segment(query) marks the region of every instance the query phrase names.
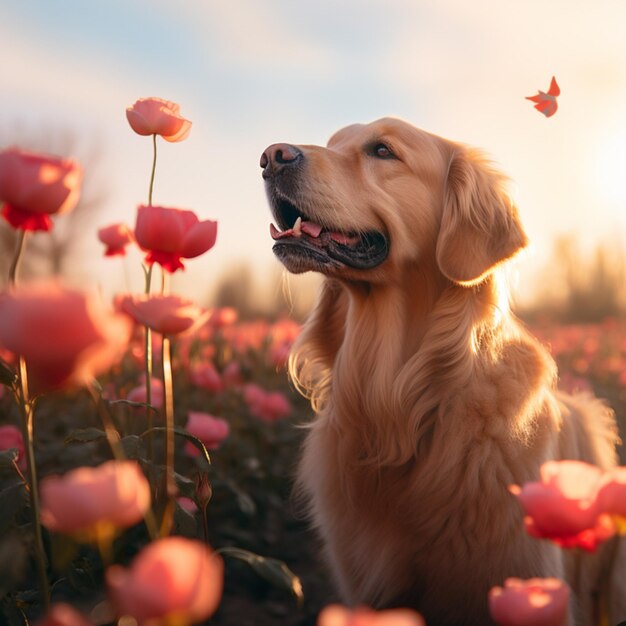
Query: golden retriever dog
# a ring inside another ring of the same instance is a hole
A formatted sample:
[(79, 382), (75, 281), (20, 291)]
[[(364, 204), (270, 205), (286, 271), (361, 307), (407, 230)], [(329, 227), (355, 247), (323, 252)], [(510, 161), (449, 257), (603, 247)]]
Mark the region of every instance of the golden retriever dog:
[[(273, 144), (260, 157), (267, 193), (276, 225), (271, 226), (275, 254), (291, 273), (317, 271), (325, 276), (322, 292), (291, 354), (291, 377), (310, 399), (317, 414), (307, 434), (296, 482), (323, 542), (326, 558), (345, 602), (381, 607), (409, 606), (421, 611), (430, 626), (482, 626), (493, 624), (488, 611), (488, 589), (510, 577), (558, 577), (568, 579), (573, 590), (570, 624), (592, 625), (592, 596), (608, 557), (605, 549), (589, 556), (559, 550), (552, 542), (531, 538), (524, 529), (522, 509), (507, 487), (538, 479), (540, 464), (551, 459), (581, 459), (606, 468), (615, 464), (616, 427), (611, 412), (597, 399), (558, 392), (554, 360), (509, 311), (503, 265), (528, 243), (516, 208), (506, 193), (504, 179), (478, 151), (428, 133), (389, 117), (366, 125), (352, 125), (336, 133), (326, 146)], [(623, 589), (612, 596), (623, 604), (613, 613), (611, 626), (626, 618)]]

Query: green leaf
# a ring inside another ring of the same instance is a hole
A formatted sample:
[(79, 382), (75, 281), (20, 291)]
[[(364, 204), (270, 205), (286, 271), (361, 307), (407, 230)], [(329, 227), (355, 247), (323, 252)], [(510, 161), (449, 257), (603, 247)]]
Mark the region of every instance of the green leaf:
[(51, 537), (50, 548), (51, 561), (55, 571), (62, 571), (66, 570), (77, 556), (79, 552), (80, 546), (71, 536), (59, 533), (55, 534)]
[(18, 448), (9, 448), (0, 452), (0, 468), (12, 468), (17, 461), (19, 454)]
[(255, 503), (251, 496), (240, 488), (233, 480), (227, 479), (224, 484), (234, 493), (237, 500), (237, 503), (241, 512), (250, 517), (254, 516), (256, 514), (257, 508)]
[[(210, 455), (202, 441), (185, 430), (180, 428), (175, 427), (173, 430), (174, 434), (183, 437), (200, 450), (201, 456), (210, 467), (211, 463)], [(167, 428), (163, 427), (153, 427), (140, 435), (141, 439), (153, 432), (167, 432)]]
[(92, 594), (94, 590), (98, 589), (99, 582), (95, 573), (93, 565), (88, 558), (80, 558), (73, 562), (67, 572), (67, 578), (72, 588), (82, 594)]
[(198, 533), (198, 525), (195, 516), (183, 509), (180, 504), (176, 503), (176, 507), (174, 513), (174, 525), (176, 534), (191, 538), (196, 538)]
[(23, 612), (10, 597), (5, 597), (0, 606), (1, 611), (1, 615), (3, 618), (2, 624), (9, 626), (28, 626), (28, 622)]
[(27, 501), (27, 492), (21, 481), (3, 489), (0, 493), (0, 537), (11, 527), (17, 514), (25, 505)]
[(129, 406), (133, 408), (142, 408), (151, 410), (155, 412), (155, 413), (159, 413), (159, 409), (153, 405), (147, 403), (131, 401), (126, 399), (118, 399), (116, 400), (107, 401), (109, 405), (113, 405), (120, 404)]
[(301, 581), (287, 566), (284, 562), (271, 558), (263, 557), (249, 551), (234, 547), (227, 547), (217, 550), (217, 553), (232, 557), (244, 561), (262, 578), (276, 587), (291, 592), (296, 599), (299, 606), (302, 606), (304, 599)]
[[(187, 497), (191, 499), (195, 499), (196, 488), (195, 481), (192, 480), (177, 472), (174, 472), (174, 479), (178, 488), (180, 491), (180, 495)], [(162, 469), (165, 471), (165, 468)]]
[(17, 380), (17, 376), (16, 372), (7, 365), (4, 361), (0, 359), (0, 383), (8, 387), (13, 387)]
[[(11, 593), (19, 583), (24, 583), (24, 579), (27, 571), (29, 560), (29, 552), (24, 538), (18, 530), (11, 530), (2, 534), (0, 541), (0, 578), (0, 599)], [(0, 617), (0, 623), (3, 623)]]
[(84, 443), (96, 441), (102, 439), (106, 439), (106, 433), (102, 430), (91, 427), (90, 428), (78, 429), (71, 432), (64, 440), (64, 444), (79, 443)]
[(125, 454), (127, 458), (136, 460), (144, 458), (145, 451), (142, 439), (136, 435), (129, 435), (122, 438), (121, 443)]
[[(195, 501), (196, 493), (196, 486), (195, 481), (177, 472), (174, 472), (173, 477), (181, 496), (187, 497)], [(149, 477), (152, 473), (154, 476), (155, 484), (160, 485), (164, 483), (166, 471), (165, 466), (153, 463), (144, 459), (139, 459), (140, 463)]]

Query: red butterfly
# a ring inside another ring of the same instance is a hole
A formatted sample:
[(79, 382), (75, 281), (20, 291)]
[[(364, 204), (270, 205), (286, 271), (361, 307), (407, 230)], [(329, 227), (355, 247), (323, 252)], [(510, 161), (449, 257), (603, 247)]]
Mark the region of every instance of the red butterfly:
[(552, 77), (550, 87), (547, 93), (539, 91), (537, 95), (525, 98), (537, 103), (534, 107), (548, 118), (556, 112), (558, 107), (556, 98), (560, 95), (560, 89), (556, 81), (555, 77)]

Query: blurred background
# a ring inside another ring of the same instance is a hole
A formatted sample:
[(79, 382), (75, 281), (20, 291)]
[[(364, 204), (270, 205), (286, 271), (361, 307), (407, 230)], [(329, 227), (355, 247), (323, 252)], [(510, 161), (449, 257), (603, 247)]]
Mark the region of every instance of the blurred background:
[[(217, 245), (172, 276), (171, 290), (204, 305), (234, 306), (240, 320), (224, 321), (178, 345), (175, 354), (176, 420), (182, 427), (190, 411), (207, 411), (228, 420), (232, 433), (213, 457), (210, 542), (215, 548), (234, 545), (285, 562), (302, 580), (306, 599), (299, 609), (287, 590), (265, 582), (236, 562), (227, 563), (226, 590), (214, 626), (312, 626), (321, 607), (336, 599), (316, 544), (296, 507), (289, 503), (292, 477), (304, 429), (292, 427), (310, 420), (310, 405), (289, 386), (283, 363), (299, 328), (282, 317), (302, 319), (315, 298), (319, 279), (314, 275), (287, 276), (271, 253), (270, 219), (258, 161), (266, 145), (277, 142), (324, 144), (339, 127), (391, 115), (447, 138), (482, 148), (507, 175), (532, 245), (516, 262), (511, 276), (518, 310), (558, 361), (561, 387), (571, 391), (593, 391), (614, 407), (626, 438), (626, 0), (178, 0), (0, 0), (0, 149), (13, 145), (77, 159), (86, 170), (82, 198), (77, 210), (55, 218), (52, 232), (29, 235), (20, 278), (59, 274), (72, 284), (99, 287), (108, 297), (119, 291), (144, 291), (140, 253), (133, 249), (127, 258), (104, 258), (96, 229), (121, 221), (134, 228), (136, 206), (147, 202), (152, 155), (152, 140), (133, 133), (124, 113), (139, 97), (157, 96), (180, 104), (182, 115), (194, 123), (187, 140), (171, 145), (159, 139), (154, 204), (190, 209), (219, 223)], [(37, 459), (42, 475), (108, 458), (109, 450), (97, 441), (66, 445), (67, 433), (87, 427), (100, 428), (100, 421), (87, 396), (68, 394), (38, 402)], [(102, 562), (85, 550), (69, 564), (60, 565), (54, 593), (90, 607), (102, 597)], [(4, 532), (17, 512), (5, 505), (0, 529), (0, 621), (19, 605), (5, 599), (8, 572), (19, 592), (35, 587), (18, 572), (28, 557), (17, 528)], [(141, 381), (144, 340), (138, 335), (124, 362), (101, 384), (110, 398), (129, 398)], [(557, 114), (547, 119), (525, 97), (547, 90), (554, 75), (562, 89)], [(0, 220), (0, 290), (15, 247), (15, 233)], [(131, 436), (144, 430), (145, 416), (122, 404), (115, 415), (121, 431)], [(194, 495), (196, 462), (179, 451), (180, 492)], [(262, 415), (250, 399), (253, 388), (283, 403), (282, 414)], [(146, 540), (142, 527), (119, 540), (119, 555), (127, 560)], [(198, 520), (177, 507), (176, 532), (200, 537)], [(16, 407), (9, 394), (0, 395), (0, 419), (17, 423)], [(23, 607), (28, 594), (14, 596)]]
[[(139, 253), (125, 261), (103, 258), (96, 228), (118, 221), (134, 224), (136, 206), (147, 201), (152, 146), (150, 140), (134, 134), (125, 120), (125, 108), (141, 97), (158, 96), (181, 104), (181, 114), (194, 122), (189, 139), (177, 145), (160, 141), (154, 203), (192, 209), (202, 218), (219, 221), (218, 243), (210, 253), (187, 263), (187, 269), (174, 275), (173, 289), (198, 301), (236, 305), (242, 314), (290, 312), (301, 317), (315, 296), (316, 277), (285, 277), (271, 252), (270, 223), (258, 162), (264, 147), (277, 141), (323, 144), (339, 127), (392, 114), (444, 137), (481, 147), (512, 180), (512, 191), (533, 244), (517, 265), (517, 304), (526, 311), (549, 310), (573, 319), (592, 321), (624, 310), (624, 248), (626, 220), (626, 5), (622, 0), (474, 0), (358, 0), (298, 2), (291, 0), (106, 0), (3, 0), (0, 9), (1, 82), (0, 149), (11, 144), (77, 158), (86, 169), (83, 199), (77, 212), (57, 218), (52, 240), (41, 234), (31, 237), (28, 256), (38, 272), (60, 272), (73, 282), (98, 285), (109, 294), (121, 289), (142, 290)], [(558, 113), (549, 119), (541, 115), (525, 97), (547, 89), (553, 74), (561, 86)], [(12, 233), (2, 225), (3, 260), (10, 256)]]

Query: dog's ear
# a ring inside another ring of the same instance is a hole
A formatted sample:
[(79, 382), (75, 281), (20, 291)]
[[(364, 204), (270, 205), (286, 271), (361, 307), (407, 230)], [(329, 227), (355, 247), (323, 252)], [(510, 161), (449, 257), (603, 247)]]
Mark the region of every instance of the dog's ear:
[(439, 268), (445, 276), (457, 284), (469, 286), (479, 283), (498, 265), (514, 255), (527, 244), (527, 237), (520, 223), (517, 210), (504, 190), (504, 177), (493, 169), (479, 153), (461, 147), (454, 155), (450, 163), (439, 235), (437, 241), (436, 255)]

